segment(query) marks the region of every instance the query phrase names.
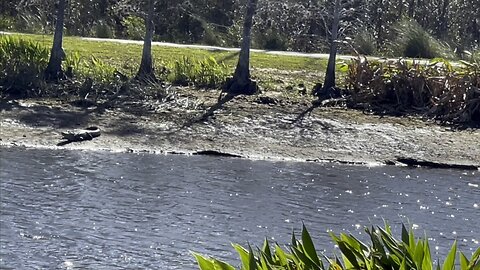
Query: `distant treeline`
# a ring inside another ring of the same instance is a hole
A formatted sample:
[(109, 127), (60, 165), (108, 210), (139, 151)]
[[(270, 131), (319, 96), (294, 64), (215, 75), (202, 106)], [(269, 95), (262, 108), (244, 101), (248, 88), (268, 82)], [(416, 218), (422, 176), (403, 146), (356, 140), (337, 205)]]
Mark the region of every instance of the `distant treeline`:
[[(361, 53), (403, 56), (395, 50), (398, 38), (409, 33), (402, 26), (408, 25), (424, 29), (429, 37), (433, 38), (453, 53), (478, 49), (480, 40), (480, 0), (342, 0), (342, 16), (341, 35), (350, 42), (341, 48), (345, 52), (354, 48)], [(154, 40), (184, 43), (198, 43), (227, 46), (238, 46), (246, 0), (156, 0), (155, 5), (155, 29)], [(266, 49), (316, 52), (328, 50), (328, 39), (333, 5), (331, 0), (259, 0), (253, 32), (253, 47)], [(146, 1), (122, 0), (69, 0), (65, 23), (65, 34), (72, 35), (117, 38), (142, 39), (144, 32), (144, 14), (146, 10)], [(1, 0), (0, 5), (0, 30), (7, 30), (40, 33), (52, 33), (55, 17), (55, 1), (48, 0)]]

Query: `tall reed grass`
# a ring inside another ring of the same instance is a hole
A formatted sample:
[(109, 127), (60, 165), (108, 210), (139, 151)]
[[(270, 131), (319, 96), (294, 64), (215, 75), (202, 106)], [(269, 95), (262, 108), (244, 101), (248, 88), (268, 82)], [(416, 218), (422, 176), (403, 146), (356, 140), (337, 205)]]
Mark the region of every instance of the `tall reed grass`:
[(393, 54), (393, 56), (399, 57), (420, 58), (425, 58), (429, 59), (436, 58), (446, 58), (451, 59), (455, 58), (452, 50), (444, 43), (437, 40), (416, 22), (412, 20), (407, 19), (405, 20), (401, 20), (393, 29), (394, 37), (389, 47)]

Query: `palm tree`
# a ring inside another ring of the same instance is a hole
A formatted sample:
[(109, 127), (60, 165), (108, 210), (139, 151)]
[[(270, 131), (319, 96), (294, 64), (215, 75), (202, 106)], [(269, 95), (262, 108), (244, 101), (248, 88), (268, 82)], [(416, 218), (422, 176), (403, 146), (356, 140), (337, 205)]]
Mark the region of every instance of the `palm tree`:
[(242, 40), (238, 63), (237, 64), (233, 77), (228, 80), (227, 81), (223, 89), (228, 93), (235, 94), (253, 94), (257, 91), (257, 87), (256, 82), (252, 81), (250, 77), (250, 70), (249, 68), (251, 36), (251, 32), (253, 24), (253, 18), (256, 8), (257, 0), (249, 0), (246, 11), (246, 14), (244, 19)]
[(152, 41), (154, 29), (153, 19), (154, 11), (154, 0), (148, 0), (148, 14), (145, 20), (146, 31), (145, 35), (141, 62), (140, 67), (136, 76), (136, 78), (142, 81), (154, 81), (156, 80), (154, 72), (152, 57)]
[(61, 64), (63, 59), (65, 58), (65, 54), (62, 47), (63, 37), (64, 17), (66, 4), (66, 0), (59, 0), (57, 11), (57, 18), (55, 26), (55, 30), (53, 43), (49, 60), (47, 67), (45, 71), (45, 79), (48, 81), (57, 81), (65, 76), (64, 75)]

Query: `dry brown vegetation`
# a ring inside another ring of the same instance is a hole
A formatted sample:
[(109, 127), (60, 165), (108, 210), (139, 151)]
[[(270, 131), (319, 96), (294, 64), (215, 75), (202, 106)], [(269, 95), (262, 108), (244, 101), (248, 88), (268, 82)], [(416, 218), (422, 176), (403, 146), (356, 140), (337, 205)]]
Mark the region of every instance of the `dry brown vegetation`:
[(478, 61), (470, 62), (462, 61), (454, 65), (442, 59), (435, 60), (429, 63), (403, 60), (389, 61), (369, 61), (365, 58), (359, 57), (348, 64), (347, 85), (351, 93), (351, 106), (357, 107), (377, 112), (390, 114), (419, 113), (432, 117), (445, 123), (480, 123), (480, 65)]

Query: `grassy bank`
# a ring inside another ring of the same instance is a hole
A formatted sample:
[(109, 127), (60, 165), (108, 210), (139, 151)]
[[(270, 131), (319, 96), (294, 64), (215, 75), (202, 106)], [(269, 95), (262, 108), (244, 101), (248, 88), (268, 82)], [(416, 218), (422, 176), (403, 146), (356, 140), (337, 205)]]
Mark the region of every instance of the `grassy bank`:
[[(283, 81), (292, 84), (305, 83), (312, 86), (316, 82), (310, 82), (312, 76), (317, 75), (318, 81), (323, 81), (323, 74), (326, 67), (326, 59), (316, 59), (303, 57), (279, 55), (275, 55), (258, 52), (251, 52), (251, 58), (252, 76), (267, 86), (279, 81), (282, 78), (277, 78), (277, 70), (284, 76)], [(86, 40), (79, 37), (64, 37), (63, 46), (67, 54), (72, 53), (77, 53), (82, 60), (87, 60), (93, 57), (113, 67), (128, 76), (133, 76), (138, 69), (141, 59), (142, 45), (136, 44), (128, 44)], [(185, 58), (200, 61), (212, 57), (220, 64), (224, 64), (229, 71), (233, 71), (238, 58), (238, 52), (187, 48), (180, 48), (165, 46), (152, 46), (152, 55), (158, 71), (164, 66), (168, 66), (175, 62)], [(14, 34), (12, 36), (37, 42), (43, 46), (50, 47), (52, 43), (53, 37), (49, 35), (19, 34)]]
[[(321, 99), (340, 98), (335, 104), (344, 104), (348, 107), (381, 114), (400, 115), (416, 114), (439, 120), (443, 123), (480, 126), (480, 62), (472, 56), (470, 61), (460, 61), (454, 64), (442, 59), (420, 62), (412, 60), (370, 60), (360, 57), (337, 66), (337, 85), (343, 89)], [(136, 99), (152, 98), (161, 100), (166, 97), (165, 87), (158, 85), (141, 85), (131, 79), (137, 71), (140, 61), (142, 44), (135, 44), (87, 40), (76, 37), (66, 37), (63, 42), (67, 57), (63, 64), (65, 70), (72, 69), (74, 74), (59, 85), (45, 83), (43, 76), (52, 40), (51, 36), (15, 34), (17, 35), (0, 36), (0, 92), (2, 96), (19, 97), (37, 97), (41, 96), (91, 99), (95, 102), (101, 99), (113, 99), (120, 95), (125, 95)], [(197, 88), (220, 88), (233, 71), (238, 57), (237, 52), (166, 46), (153, 46), (153, 54), (157, 75), (160, 81), (183, 86), (189, 85)], [(264, 93), (273, 92), (275, 96), (299, 102), (311, 101), (315, 99), (310, 93), (316, 83), (323, 81), (326, 59), (286, 55), (276, 55), (259, 52), (252, 52), (251, 59), (252, 75)], [(278, 99), (274, 101), (268, 103), (278, 103)]]

